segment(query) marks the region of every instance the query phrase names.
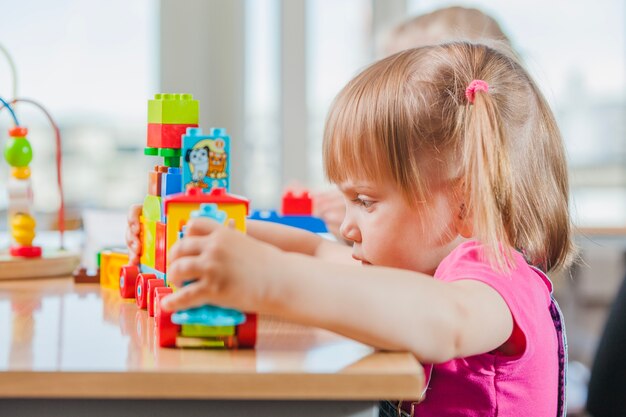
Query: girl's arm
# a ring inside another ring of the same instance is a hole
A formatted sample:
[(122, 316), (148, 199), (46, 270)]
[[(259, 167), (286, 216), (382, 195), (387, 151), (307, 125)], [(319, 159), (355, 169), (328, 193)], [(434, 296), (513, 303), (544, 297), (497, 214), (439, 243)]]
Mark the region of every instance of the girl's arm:
[[(513, 322), (509, 309), (499, 294), (485, 283), (468, 280), (446, 283), (416, 272), (391, 268), (340, 264), (297, 253), (279, 250), (280, 242), (264, 243), (208, 220), (195, 219), (188, 223), (186, 237), (178, 241), (169, 252), (168, 280), (180, 289), (163, 300), (162, 307), (167, 310), (178, 310), (211, 303), (243, 310), (277, 315), (304, 324), (325, 328), (379, 348), (411, 351), (424, 363), (440, 363), (456, 357), (464, 357), (491, 351), (502, 346), (512, 334)], [(183, 287), (183, 282), (195, 281)]]
[(348, 246), (331, 241), (313, 233), (300, 229), (270, 222), (255, 220), (247, 220), (247, 234), (256, 239), (270, 244), (286, 252), (294, 252), (315, 257), (329, 261), (353, 264), (355, 261), (351, 258), (352, 249)]
[(359, 267), (326, 263), (296, 254), (284, 254), (279, 267), (274, 271), (271, 285), (276, 291), (270, 291), (260, 310), (267, 313), (279, 315), (296, 322), (325, 328), (377, 347), (392, 350), (409, 350), (425, 363), (440, 363), (458, 357), (470, 356), (491, 351), (503, 345), (511, 335), (513, 327), (512, 316), (505, 302), (495, 290), (482, 282), (466, 280), (449, 283), (438, 281), (429, 276), (410, 271), (379, 267)]

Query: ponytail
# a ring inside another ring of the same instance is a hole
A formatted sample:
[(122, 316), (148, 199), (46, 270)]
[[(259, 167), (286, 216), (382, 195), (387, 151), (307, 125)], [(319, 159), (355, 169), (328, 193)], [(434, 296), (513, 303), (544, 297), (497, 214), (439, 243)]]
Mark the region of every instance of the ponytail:
[(466, 90), (467, 103), (465, 107), (463, 153), (463, 161), (465, 184), (465, 195), (467, 200), (468, 214), (472, 220), (474, 235), (487, 247), (487, 255), (493, 266), (503, 271), (508, 271), (512, 265), (510, 248), (514, 246), (515, 237), (509, 235), (508, 231), (514, 231), (513, 183), (505, 133), (501, 126), (499, 112), (494, 99), (489, 92), (487, 83), (481, 80), (473, 80)]

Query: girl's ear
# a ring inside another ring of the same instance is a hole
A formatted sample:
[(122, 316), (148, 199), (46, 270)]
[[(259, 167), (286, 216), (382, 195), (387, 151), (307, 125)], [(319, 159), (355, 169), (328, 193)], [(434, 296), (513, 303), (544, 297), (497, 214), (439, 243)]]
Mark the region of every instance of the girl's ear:
[(467, 238), (471, 238), (473, 235), (473, 222), (472, 217), (465, 203), (461, 203), (459, 207), (458, 211), (455, 216), (455, 226), (457, 231), (462, 237)]

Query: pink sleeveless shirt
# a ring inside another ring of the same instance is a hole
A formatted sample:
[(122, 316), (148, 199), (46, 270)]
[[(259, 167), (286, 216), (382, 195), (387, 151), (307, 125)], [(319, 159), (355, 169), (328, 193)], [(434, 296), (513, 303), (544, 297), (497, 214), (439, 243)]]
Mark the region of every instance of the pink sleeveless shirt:
[(433, 366), (431, 378), (424, 400), (415, 407), (415, 415), (439, 417), (454, 416), (507, 416), (547, 416), (552, 417), (557, 414), (558, 382), (559, 374), (558, 337), (549, 309), (551, 301), (550, 289), (539, 272), (530, 267), (520, 253), (514, 252), (514, 267), (511, 276), (504, 275), (493, 270), (481, 256), (483, 249), (479, 243), (472, 241), (463, 243), (444, 259), (434, 274), (435, 279), (449, 282), (465, 279), (478, 280), (494, 288), (501, 296), (509, 307), (515, 324), (525, 339), (525, 349), (517, 356), (506, 356), (498, 352), (488, 353), (453, 360)]

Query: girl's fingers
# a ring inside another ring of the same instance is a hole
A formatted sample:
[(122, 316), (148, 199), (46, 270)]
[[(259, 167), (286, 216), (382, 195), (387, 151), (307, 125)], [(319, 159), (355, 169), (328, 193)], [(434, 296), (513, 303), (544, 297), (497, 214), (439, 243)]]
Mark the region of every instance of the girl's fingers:
[(168, 282), (177, 287), (182, 287), (185, 282), (198, 279), (204, 271), (203, 267), (205, 267), (204, 263), (198, 256), (186, 256), (177, 259), (168, 266), (168, 272), (167, 276)]
[(132, 205), (129, 210), (128, 215), (128, 223), (131, 224), (138, 224), (139, 222), (139, 218), (142, 211), (142, 206), (140, 205)]
[(186, 225), (185, 230), (185, 238), (191, 236), (202, 236), (210, 234), (220, 228), (224, 226), (212, 219), (206, 218), (194, 218), (189, 221)]
[(207, 239), (203, 236), (187, 236), (186, 234), (185, 238), (179, 240), (173, 245), (168, 254), (168, 260), (170, 263), (173, 262), (179, 258), (191, 256), (195, 256), (200, 255), (207, 244)]
[(164, 298), (161, 303), (161, 307), (166, 311), (176, 311), (196, 307), (207, 304), (207, 297), (203, 290), (204, 286), (200, 283), (193, 283), (179, 289), (173, 293)]

